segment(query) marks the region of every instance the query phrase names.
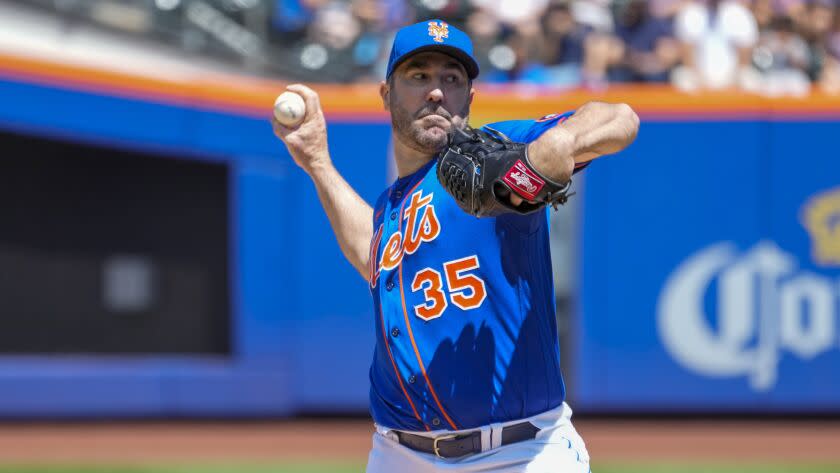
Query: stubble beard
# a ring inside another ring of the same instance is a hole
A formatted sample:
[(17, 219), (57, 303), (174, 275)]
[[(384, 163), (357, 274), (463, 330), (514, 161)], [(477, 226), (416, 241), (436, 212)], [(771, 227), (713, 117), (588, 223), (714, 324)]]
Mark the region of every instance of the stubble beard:
[[(436, 154), (445, 148), (448, 142), (448, 136), (453, 126), (463, 129), (466, 124), (469, 111), (469, 103), (454, 117), (440, 105), (436, 108), (430, 106), (413, 113), (398, 104), (392, 91), (392, 100), (390, 105), (392, 126), (396, 133), (398, 139), (405, 145), (419, 152), (430, 155)], [(422, 118), (431, 114), (437, 114), (448, 120), (448, 126), (442, 133), (439, 126), (425, 127), (421, 121)]]

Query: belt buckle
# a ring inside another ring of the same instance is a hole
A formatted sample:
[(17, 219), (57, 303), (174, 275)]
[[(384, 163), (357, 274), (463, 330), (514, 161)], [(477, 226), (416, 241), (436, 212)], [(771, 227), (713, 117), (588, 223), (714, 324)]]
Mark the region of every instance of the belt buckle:
[(434, 438), (433, 443), (433, 448), (435, 455), (439, 458), (446, 458), (441, 456), (439, 450), (438, 442), (442, 440), (447, 440), (459, 437), (455, 434), (446, 434), (448, 435), (443, 435), (439, 437)]

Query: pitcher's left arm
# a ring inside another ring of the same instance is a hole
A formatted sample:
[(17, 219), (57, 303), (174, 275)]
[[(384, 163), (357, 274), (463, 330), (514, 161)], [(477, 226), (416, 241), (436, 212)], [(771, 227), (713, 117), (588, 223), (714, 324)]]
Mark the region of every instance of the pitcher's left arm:
[(553, 127), (546, 131), (528, 146), (528, 154), (530, 162), (539, 172), (556, 182), (566, 182), (571, 178), (576, 165), (587, 162), (600, 156), (619, 152), (633, 142), (637, 136), (639, 125), (639, 118), (630, 106), (624, 103), (614, 104), (599, 102), (588, 102), (578, 109), (567, 119), (558, 123)]

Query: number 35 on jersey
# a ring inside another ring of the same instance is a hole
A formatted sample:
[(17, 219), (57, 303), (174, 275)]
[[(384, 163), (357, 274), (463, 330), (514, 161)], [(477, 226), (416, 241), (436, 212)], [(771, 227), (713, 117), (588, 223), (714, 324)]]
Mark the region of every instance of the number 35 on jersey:
[[(486, 298), (486, 287), (484, 281), (471, 272), (481, 267), (476, 254), (466, 257), (445, 262), (439, 267), (426, 267), (416, 272), (410, 280), (410, 288), (412, 292), (421, 291), (425, 301), (412, 307), (416, 316), (426, 321), (440, 317), (451, 304), (463, 310), (470, 310), (480, 307)], [(371, 288), (375, 287), (381, 271), (399, 268), (404, 255), (414, 253), (425, 242), (430, 242), (437, 238), (442, 229), (432, 204), (433, 193), (424, 197), (421, 190), (411, 195), (408, 205), (403, 214), (403, 218), (407, 221), (405, 231), (398, 231), (392, 234), (384, 246), (381, 258), (378, 253), (384, 227), (380, 224), (371, 243), (369, 258), (369, 279)]]

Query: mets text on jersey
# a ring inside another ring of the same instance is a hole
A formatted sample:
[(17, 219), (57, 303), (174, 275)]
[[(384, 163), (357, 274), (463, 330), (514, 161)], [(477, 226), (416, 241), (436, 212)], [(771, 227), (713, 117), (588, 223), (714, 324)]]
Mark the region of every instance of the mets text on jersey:
[(375, 287), (381, 270), (389, 270), (397, 267), (405, 254), (414, 254), (423, 242), (431, 242), (439, 236), (441, 227), (433, 205), (431, 205), (434, 193), (424, 196), (420, 190), (411, 195), (404, 213), (404, 218), (407, 222), (405, 232), (399, 231), (392, 234), (387, 241), (380, 259), (378, 252), (382, 236), (384, 225), (380, 225), (376, 232), (372, 241), (369, 263), (369, 281), (371, 289)]

